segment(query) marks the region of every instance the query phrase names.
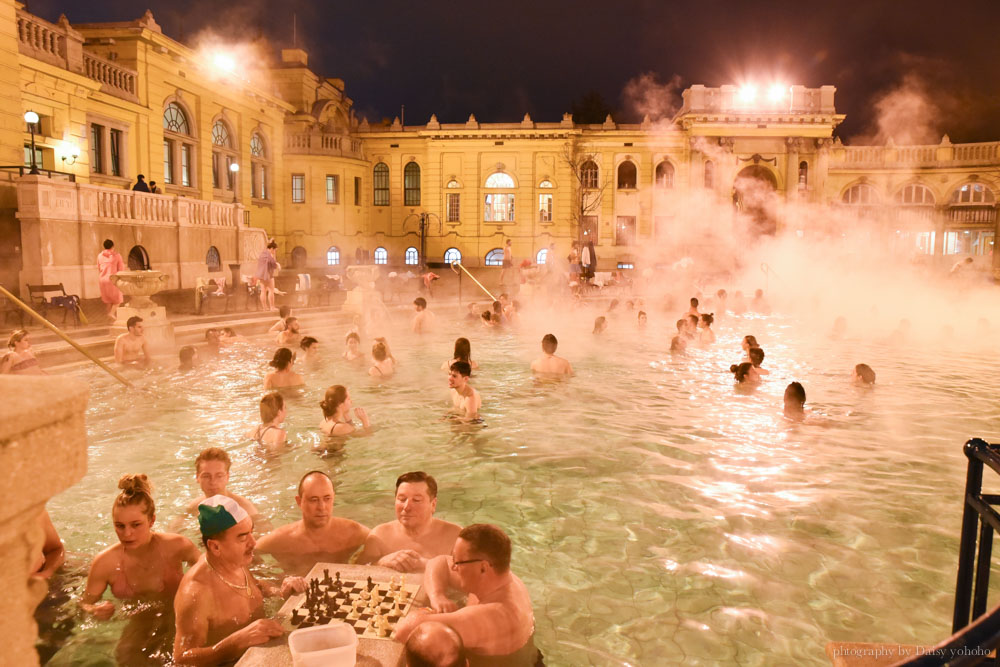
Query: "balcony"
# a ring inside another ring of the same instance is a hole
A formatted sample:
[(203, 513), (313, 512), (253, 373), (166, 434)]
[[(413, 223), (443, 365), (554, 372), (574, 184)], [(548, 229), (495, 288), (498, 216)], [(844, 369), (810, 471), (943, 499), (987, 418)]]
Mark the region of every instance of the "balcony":
[(299, 132), (290, 132), (286, 126), (284, 146), (284, 155), (307, 155), (338, 156), (362, 160), (366, 159), (363, 150), (362, 141), (349, 135), (324, 132), (319, 130)]
[(1000, 142), (992, 142), (961, 144), (951, 144), (946, 138), (940, 145), (888, 146), (845, 146), (835, 147), (832, 153), (830, 169), (872, 168), (940, 167), (942, 168), (997, 165), (1000, 161)]

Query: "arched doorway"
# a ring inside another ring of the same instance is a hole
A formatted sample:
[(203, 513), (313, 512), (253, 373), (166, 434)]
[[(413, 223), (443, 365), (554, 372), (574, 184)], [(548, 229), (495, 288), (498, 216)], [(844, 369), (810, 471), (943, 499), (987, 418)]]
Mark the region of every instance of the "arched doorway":
[(129, 270), (138, 271), (150, 270), (151, 268), (149, 257), (145, 248), (140, 245), (135, 245), (130, 251), (127, 259), (127, 263)]
[(291, 252), (291, 260), (292, 268), (297, 269), (305, 268), (307, 261), (307, 252), (305, 248), (301, 246), (295, 246)]
[(777, 183), (774, 174), (768, 169), (760, 165), (750, 165), (741, 170), (737, 175), (734, 184), (734, 206), (749, 217), (752, 222), (752, 230), (759, 235), (773, 235), (776, 231), (776, 223), (775, 208), (777, 201)]

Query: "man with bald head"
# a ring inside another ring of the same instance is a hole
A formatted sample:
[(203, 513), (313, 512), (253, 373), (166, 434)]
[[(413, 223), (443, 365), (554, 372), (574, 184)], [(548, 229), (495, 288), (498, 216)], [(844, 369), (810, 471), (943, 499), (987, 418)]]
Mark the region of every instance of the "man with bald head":
[(424, 572), (428, 560), (436, 556), (449, 554), (461, 529), (457, 524), (434, 518), (437, 502), (438, 486), (433, 476), (421, 471), (404, 473), (396, 480), (395, 510), (396, 520), (376, 526), (371, 532), (358, 559), (359, 563), (370, 563), (404, 572)]
[[(538, 659), (538, 652), (533, 642), (534, 624), (531, 598), (523, 582), (510, 570), (511, 542), (501, 528), (488, 524), (475, 524), (462, 529), (450, 555), (436, 557), (428, 563), (423, 581), (432, 611), (413, 610), (397, 624), (395, 635), (396, 641), (407, 642), (414, 631), (425, 622), (445, 623), (458, 633), (465, 647), (470, 665), (488, 664), (509, 667), (533, 667)], [(460, 609), (447, 596), (448, 588), (457, 589), (468, 595), (469, 604)]]
[(237, 660), (247, 648), (264, 643), (284, 633), (278, 621), (263, 617), (263, 597), (279, 595), (286, 597), (293, 592), (304, 592), (307, 583), (300, 577), (287, 577), (279, 587), (255, 579), (247, 569), (252, 560), (255, 544), (252, 519), (242, 506), (229, 496), (215, 495), (202, 501), (199, 507), (199, 526), (206, 551), (182, 578), (174, 602), (176, 629), (173, 657), (175, 663), (181, 665), (213, 665)]
[(257, 544), (258, 553), (273, 555), (283, 569), (291, 573), (304, 575), (318, 562), (347, 563), (356, 550), (364, 544), (370, 532), (368, 528), (355, 521), (333, 516), (334, 490), (332, 481), (328, 475), (321, 471), (312, 471), (305, 474), (300, 482), (295, 500), (301, 511), (302, 519), (291, 524), (285, 525), (262, 537)]
[(405, 646), (406, 662), (407, 667), (467, 667), (468, 663), (461, 638), (455, 630), (445, 624), (437, 622), (426, 622), (418, 626), (411, 634)]

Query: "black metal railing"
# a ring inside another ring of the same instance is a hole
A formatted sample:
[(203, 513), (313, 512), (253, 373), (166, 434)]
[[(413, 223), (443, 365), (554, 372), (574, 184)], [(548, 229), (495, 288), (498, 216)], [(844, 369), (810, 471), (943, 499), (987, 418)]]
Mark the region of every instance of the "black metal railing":
[[(44, 175), (51, 179), (60, 180), (65, 180), (71, 182), (75, 182), (76, 176), (74, 173), (45, 169), (37, 166), (38, 175)], [(17, 172), (19, 176), (27, 175), (31, 170), (31, 166), (17, 165), (0, 165), (0, 171), (13, 172)]]
[(991, 444), (979, 438), (972, 438), (964, 444), (964, 452), (968, 459), (968, 465), (952, 631), (953, 635), (921, 655), (899, 664), (911, 667), (927, 667), (943, 665), (1000, 665), (994, 650), (1000, 647), (1000, 605), (986, 614), (994, 531), (1000, 530), (1000, 515), (994, 507), (1000, 506), (1000, 495), (984, 494), (982, 489), (984, 464), (1000, 475), (1000, 444)]

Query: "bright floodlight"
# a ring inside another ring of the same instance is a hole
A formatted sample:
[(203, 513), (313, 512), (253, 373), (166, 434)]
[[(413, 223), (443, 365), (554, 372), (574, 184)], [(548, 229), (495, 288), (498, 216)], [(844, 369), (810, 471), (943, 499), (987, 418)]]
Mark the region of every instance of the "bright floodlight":
[(786, 88), (783, 84), (776, 84), (771, 85), (768, 92), (768, 100), (772, 103), (776, 103), (782, 100), (785, 96)]
[(238, 172), (240, 168), (238, 163), (233, 162), (229, 166), (230, 171), (234, 173)]
[(232, 55), (222, 52), (216, 52), (213, 57), (213, 63), (216, 68), (226, 72), (233, 72), (236, 67), (236, 62)]
[(33, 111), (27, 111), (24, 115), (24, 119), (26, 123), (33, 124), (38, 123), (39, 117), (37, 113)]
[(755, 86), (751, 84), (744, 84), (739, 90), (739, 100), (744, 104), (752, 104), (756, 98), (757, 90)]

